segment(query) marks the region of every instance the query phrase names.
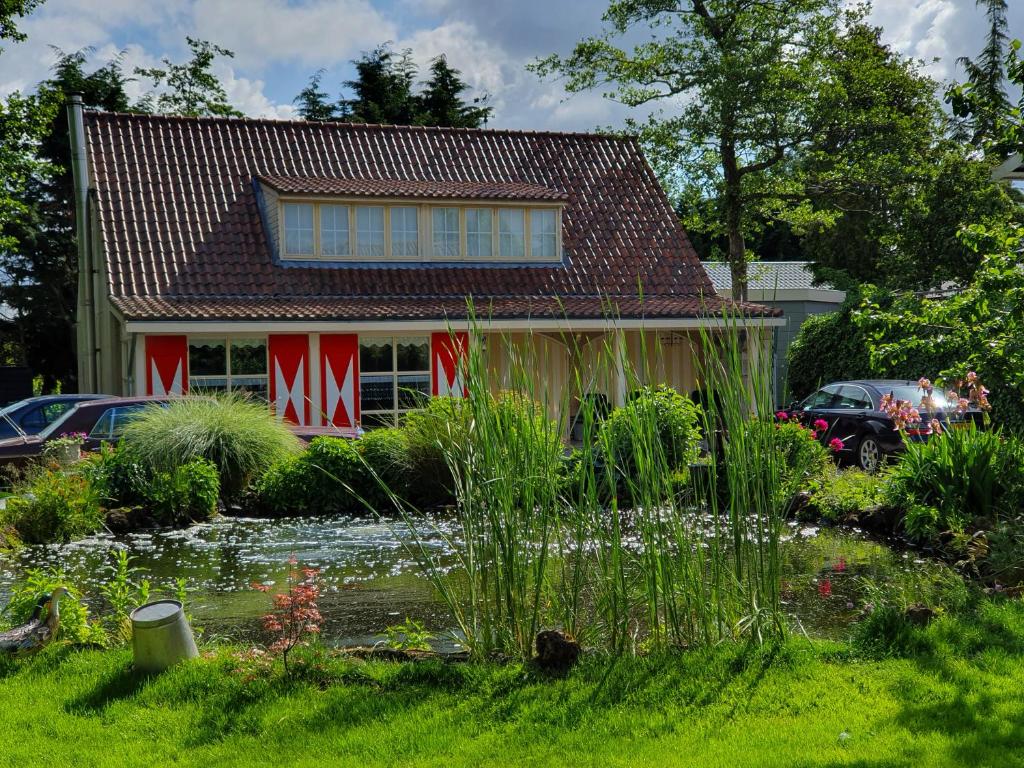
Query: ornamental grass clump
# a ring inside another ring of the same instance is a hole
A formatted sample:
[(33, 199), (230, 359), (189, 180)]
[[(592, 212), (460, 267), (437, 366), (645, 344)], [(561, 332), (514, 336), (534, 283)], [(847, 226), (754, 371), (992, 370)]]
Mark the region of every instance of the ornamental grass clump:
[(278, 421), (263, 402), (235, 394), (191, 396), (175, 399), (165, 405), (150, 405), (128, 424), (124, 434), (124, 441), (143, 463), (159, 471), (169, 471), (196, 458), (208, 459), (216, 467), (220, 476), (221, 499), (231, 500), (236, 498), (276, 462), (298, 450), (299, 442), (286, 426)]

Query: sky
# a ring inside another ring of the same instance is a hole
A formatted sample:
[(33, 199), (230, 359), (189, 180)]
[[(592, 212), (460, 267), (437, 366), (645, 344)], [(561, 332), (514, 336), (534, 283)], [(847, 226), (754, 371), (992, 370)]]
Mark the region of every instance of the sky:
[[(382, 42), (392, 41), (396, 49), (410, 48), (423, 73), (430, 59), (443, 52), (478, 94), (487, 93), (495, 110), (490, 127), (548, 130), (584, 130), (620, 124), (626, 111), (595, 92), (568, 96), (557, 80), (542, 80), (525, 69), (528, 62), (550, 53), (568, 53), (578, 39), (601, 30), (601, 16), (609, 0), (48, 0), (19, 26), (28, 36), (26, 43), (8, 43), (0, 57), (0, 98), (15, 90), (28, 91), (46, 77), (55, 57), (54, 46), (66, 52), (90, 47), (95, 63), (102, 63), (123, 51), (125, 70), (158, 64), (163, 56), (179, 62), (187, 59), (186, 35), (211, 41), (236, 53), (233, 59), (220, 61), (215, 69), (225, 86), (231, 102), (248, 116), (294, 117), (293, 99), (314, 71), (324, 68), (323, 86), (335, 99), (341, 92), (340, 83), (352, 76), (351, 60)], [(963, 76), (954, 61), (961, 55), (976, 56), (984, 41), (985, 19), (973, 0), (875, 0), (871, 20), (885, 30), (885, 40), (905, 54), (925, 61), (927, 72), (941, 82)], [(1024, 0), (1010, 0), (1010, 33), (1024, 38)], [(129, 96), (140, 96), (144, 83), (130, 83)]]

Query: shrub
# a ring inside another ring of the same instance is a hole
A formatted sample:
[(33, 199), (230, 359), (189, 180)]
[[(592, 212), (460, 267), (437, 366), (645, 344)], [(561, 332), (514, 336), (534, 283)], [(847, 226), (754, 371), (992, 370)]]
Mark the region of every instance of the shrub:
[(1005, 439), (997, 432), (969, 429), (949, 431), (924, 443), (909, 442), (892, 470), (886, 501), (904, 512), (904, 526), (908, 535), (920, 543), (935, 542), (945, 533), (962, 533), (965, 529), (992, 528), (1005, 516), (1017, 513), (1024, 501), (1024, 444), (1015, 438)]
[(810, 316), (803, 323), (787, 352), (787, 388), (791, 399), (799, 399), (808, 395), (820, 386), (835, 381), (869, 378), (873, 375), (869, 353), (868, 337), (853, 323), (852, 312), (859, 298), (852, 296), (838, 312)]
[(324, 436), (315, 438), (303, 454), (286, 458), (266, 472), (256, 486), (256, 503), (262, 513), (270, 515), (314, 515), (365, 510), (367, 506), (358, 498), (371, 485), (372, 477), (363, 462), (354, 440)]
[[(367, 466), (373, 471), (388, 490), (401, 498), (405, 499), (411, 489), (410, 480), (412, 465), (410, 457), (410, 443), (406, 431), (399, 428), (383, 428), (370, 431), (358, 441), (357, 448)], [(374, 503), (375, 508), (382, 510), (387, 506), (387, 492), (377, 483), (365, 482), (365, 497)], [(371, 475), (369, 481), (375, 479)]]
[(455, 498), (454, 481), (445, 456), (458, 446), (465, 443), (469, 431), (470, 413), (463, 400), (447, 397), (435, 397), (430, 400), (426, 407), (406, 415), (402, 428), (408, 442), (410, 470), (410, 500), (418, 505), (426, 507), (453, 503)]
[(104, 645), (108, 639), (101, 623), (89, 618), (88, 608), (82, 600), (82, 593), (69, 582), (65, 573), (56, 569), (28, 569), (22, 578), (11, 585), (7, 604), (0, 613), (0, 626), (16, 626), (27, 621), (40, 597), (52, 593), (57, 587), (64, 586), (69, 592), (60, 602), (60, 625), (58, 637), (77, 644), (93, 643)]
[[(639, 389), (627, 404), (613, 411), (600, 426), (599, 437), (621, 472), (634, 474), (645, 453), (658, 449), (661, 453), (660, 460), (665, 462), (670, 470), (684, 469), (697, 458), (701, 434), (698, 426), (699, 409), (690, 399), (664, 385)], [(656, 444), (649, 445), (648, 437), (652, 438)]]
[(832, 521), (841, 521), (853, 517), (882, 504), (885, 497), (885, 476), (866, 472), (855, 468), (840, 470), (830, 466), (809, 482), (810, 504), (820, 517)]
[(102, 527), (103, 517), (98, 498), (87, 477), (81, 471), (47, 467), (40, 470), (16, 489), (17, 496), (8, 499), (5, 515), (21, 540), (30, 544), (69, 540), (93, 533)]
[(194, 458), (167, 471), (155, 470), (144, 464), (132, 449), (123, 444), (114, 449), (105, 445), (86, 471), (101, 504), (105, 509), (142, 507), (151, 524), (170, 526), (207, 520), (215, 513), (220, 492), (220, 481), (217, 469), (211, 462), (203, 458)]
[(169, 472), (195, 458), (203, 458), (212, 462), (219, 472), (222, 497), (234, 499), (273, 465), (298, 449), (298, 441), (283, 424), (279, 423), (264, 403), (236, 395), (222, 395), (214, 397), (205, 395), (176, 399), (165, 406), (155, 405), (147, 408), (128, 424), (123, 438), (144, 464), (158, 471)]

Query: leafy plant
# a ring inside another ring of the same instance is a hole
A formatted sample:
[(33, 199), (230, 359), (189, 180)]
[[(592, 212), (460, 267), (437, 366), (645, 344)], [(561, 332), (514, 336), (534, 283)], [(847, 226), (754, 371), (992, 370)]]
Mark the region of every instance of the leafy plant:
[(856, 468), (840, 469), (830, 466), (813, 478), (809, 484), (810, 502), (813, 509), (825, 520), (840, 522), (857, 516), (882, 504), (885, 500), (886, 488), (886, 478), (885, 474), (869, 473)]
[(444, 397), (435, 397), (428, 402), (425, 408), (407, 414), (402, 427), (409, 444), (409, 459), (411, 467), (410, 484), (413, 498), (409, 500), (420, 506), (426, 507), (452, 503), (455, 498), (455, 482), (445, 457), (457, 446), (464, 442), (469, 429), (471, 416), (462, 400)]
[(427, 651), (431, 649), (430, 642), (434, 636), (427, 630), (421, 622), (406, 617), (405, 621), (401, 624), (390, 626), (385, 629), (386, 645), (392, 649), (405, 651), (414, 650), (423, 650)]
[(22, 541), (30, 544), (69, 540), (93, 533), (102, 527), (103, 517), (98, 498), (87, 477), (81, 472), (73, 469), (65, 471), (54, 467), (43, 467), (15, 489), (17, 494), (9, 499), (3, 516), (13, 527)]
[(110, 610), (107, 620), (111, 636), (120, 642), (127, 642), (131, 636), (130, 612), (136, 607), (149, 601), (150, 589), (150, 580), (141, 577), (142, 570), (131, 565), (132, 558), (128, 555), (127, 550), (118, 548), (111, 554), (111, 563), (106, 568), (107, 578), (99, 587), (99, 592), (106, 602)]
[(298, 441), (283, 424), (277, 421), (265, 404), (236, 394), (212, 396), (205, 395), (177, 398), (164, 406), (154, 405), (145, 409), (126, 426), (123, 440), (143, 464), (156, 471), (170, 472), (196, 458), (203, 458), (213, 463), (219, 473), (221, 494), (226, 499), (234, 499), (273, 465), (298, 449)]
[[(296, 558), (292, 557), (288, 562), (287, 584), (288, 592), (274, 595), (274, 609), (263, 617), (264, 628), (276, 637), (269, 650), (275, 653), (280, 653), (286, 675), (290, 674), (289, 665), (289, 655), (296, 647), (306, 644), (319, 633), (322, 619), (317, 603), (320, 593), (319, 570), (312, 568), (299, 568)], [(254, 583), (252, 587), (262, 592), (270, 592), (270, 586)]]
[(69, 592), (60, 602), (60, 622), (59, 637), (76, 644), (94, 644), (107, 645), (108, 635), (100, 622), (89, 617), (88, 609), (83, 601), (81, 592), (69, 582), (65, 573), (57, 568), (39, 569), (30, 568), (26, 570), (22, 578), (12, 583), (7, 604), (0, 613), (0, 621), (9, 626), (14, 626), (27, 621), (39, 598), (54, 591), (57, 587), (64, 586)]

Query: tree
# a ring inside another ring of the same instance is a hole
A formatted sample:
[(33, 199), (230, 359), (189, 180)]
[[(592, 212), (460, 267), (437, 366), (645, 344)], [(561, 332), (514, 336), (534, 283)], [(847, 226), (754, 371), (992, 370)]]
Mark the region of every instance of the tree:
[[(657, 110), (647, 121), (630, 120), (629, 129), (641, 136), (662, 177), (682, 184), (691, 198), (711, 198), (718, 201), (720, 229), (727, 239), (734, 298), (743, 299), (747, 296), (747, 234), (758, 212), (782, 208), (793, 191), (769, 182), (772, 175), (808, 137), (802, 115), (816, 66), (822, 61), (841, 14), (838, 0), (679, 0), (614, 0), (603, 17), (608, 26), (603, 35), (581, 41), (566, 59), (553, 55), (532, 65), (540, 75), (562, 74), (571, 93), (611, 85), (608, 96), (629, 106), (669, 104), (674, 111)], [(643, 35), (646, 40), (626, 50), (615, 45), (617, 37)]]
[(440, 55), (432, 60), (430, 68), (431, 75), (424, 85), (424, 89), (417, 98), (417, 108), (416, 123), (424, 125), (477, 128), (486, 125), (494, 109), (485, 105), (488, 96), (475, 97), (470, 105), (463, 100), (463, 94), (469, 87), (461, 78), (459, 71), (450, 67), (444, 55)]
[[(74, 232), (74, 203), (66, 106), (67, 94), (80, 93), (86, 106), (122, 111), (131, 109), (124, 88), (125, 80), (119, 57), (89, 74), (84, 71), (88, 51), (66, 54), (61, 51), (51, 78), (39, 84), (36, 94), (21, 100), (40, 126), (32, 131), (31, 162), (19, 196), (19, 210), (0, 224), (0, 273), (4, 278), (0, 287), (0, 302), (14, 310), (8, 333), (18, 342), (24, 362), (44, 377), (47, 390), (60, 380), (73, 392), (76, 373), (75, 317), (77, 306), (77, 254)], [(7, 146), (8, 136), (0, 136), (0, 147)]]
[[(0, 0), (0, 40), (22, 41), (26, 39), (25, 34), (18, 29), (16, 19), (26, 17), (41, 4), (44, 0)], [(4, 50), (0, 48), (0, 54)]]
[(957, 59), (957, 63), (964, 66), (968, 79), (978, 98), (978, 108), (968, 116), (972, 143), (977, 146), (989, 146), (996, 135), (999, 116), (1005, 113), (1010, 106), (1005, 84), (1004, 60), (1008, 42), (1007, 0), (976, 0), (976, 5), (984, 7), (989, 25), (985, 46), (976, 61), (964, 56)]
[[(138, 106), (145, 111), (156, 111), (167, 114), (191, 116), (242, 116), (241, 112), (230, 105), (224, 87), (210, 69), (216, 57), (234, 58), (233, 52), (207, 41), (186, 37), (191, 54), (190, 60), (183, 64), (176, 64), (166, 58), (162, 59), (164, 68), (135, 68), (135, 74), (152, 80), (153, 86), (158, 92), (148, 94)], [(167, 90), (159, 91), (163, 86)]]
[(414, 122), (416, 107), (412, 89), (417, 69), (411, 60), (411, 50), (406, 49), (397, 57), (386, 42), (353, 62), (356, 69), (356, 79), (344, 82), (344, 86), (353, 93), (353, 97), (339, 102), (339, 119), (348, 122), (409, 125)]
[(321, 87), (321, 81), (325, 70), (321, 68), (312, 75), (306, 87), (296, 97), (292, 102), (298, 104), (298, 112), (303, 119), (308, 120), (330, 121), (337, 117), (337, 106), (329, 102), (327, 93)]

